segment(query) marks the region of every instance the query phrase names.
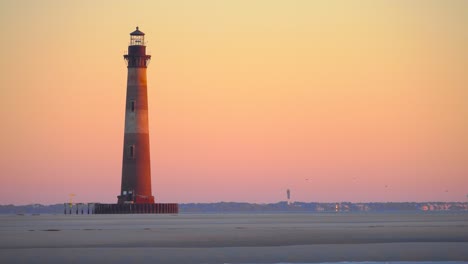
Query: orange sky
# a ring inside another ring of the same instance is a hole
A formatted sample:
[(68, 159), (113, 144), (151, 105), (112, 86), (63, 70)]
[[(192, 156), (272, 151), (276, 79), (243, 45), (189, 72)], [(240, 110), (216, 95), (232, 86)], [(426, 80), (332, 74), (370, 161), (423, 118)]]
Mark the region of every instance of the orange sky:
[(153, 193), (160, 202), (206, 202), (227, 201), (274, 202), (286, 199), (286, 188), (291, 188), (293, 200), (329, 202), (400, 201), (466, 201), (468, 192), (468, 35), (468, 1), (269, 1), (50, 1), (25, 1), (3, 0), (0, 4), (0, 31), (3, 37), (0, 43), (0, 110), (2, 114), (0, 164), (0, 204), (51, 203), (66, 202), (69, 193), (75, 193), (77, 202), (115, 202), (120, 189), (126, 79), (126, 67), (122, 56), (127, 47), (130, 33), (138, 25), (146, 34), (147, 46), (153, 58), (148, 69), (148, 75)]

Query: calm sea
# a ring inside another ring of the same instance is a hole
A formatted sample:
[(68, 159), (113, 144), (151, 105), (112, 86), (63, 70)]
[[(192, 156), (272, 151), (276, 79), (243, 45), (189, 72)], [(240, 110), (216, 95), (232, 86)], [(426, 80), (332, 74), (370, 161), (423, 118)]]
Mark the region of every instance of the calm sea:
[[(382, 262), (366, 261), (364, 262), (331, 262), (311, 263), (288, 263), (284, 262), (276, 263), (274, 264), (468, 264), (468, 261), (396, 261)], [(244, 263), (247, 264), (256, 264), (254, 263)], [(224, 263), (227, 264), (229, 263)]]

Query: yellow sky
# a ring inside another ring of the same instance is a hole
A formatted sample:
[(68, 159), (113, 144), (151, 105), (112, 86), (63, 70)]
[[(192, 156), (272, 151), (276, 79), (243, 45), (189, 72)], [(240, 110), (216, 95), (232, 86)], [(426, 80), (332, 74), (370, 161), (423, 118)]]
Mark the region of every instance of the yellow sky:
[(464, 200), (468, 184), (468, 73), (468, 1), (117, 1), (11, 1), (0, 1), (0, 31), (3, 37), (0, 46), (0, 108), (3, 118), (0, 159), (0, 176), (7, 181), (0, 188), (0, 203), (63, 202), (70, 192), (78, 193), (83, 201), (114, 201), (119, 191), (123, 133), (126, 69), (122, 56), (128, 44), (129, 33), (138, 25), (146, 35), (148, 49), (153, 58), (148, 70), (153, 189), (159, 201), (237, 201), (270, 202), (282, 199), (287, 188), (292, 188), (294, 199), (306, 201), (379, 201)]

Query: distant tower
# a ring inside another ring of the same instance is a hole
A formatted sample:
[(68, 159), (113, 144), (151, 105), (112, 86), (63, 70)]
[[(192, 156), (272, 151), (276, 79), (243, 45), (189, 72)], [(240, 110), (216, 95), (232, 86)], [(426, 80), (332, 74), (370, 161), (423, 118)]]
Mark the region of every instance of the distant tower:
[(287, 203), (289, 206), (290, 202), (290, 189), (287, 189), (286, 194), (287, 192)]
[(145, 34), (136, 27), (136, 30), (130, 34), (130, 41), (127, 55), (124, 55), (128, 70), (126, 99), (124, 141), (123, 150), (122, 173), (121, 191), (118, 197), (118, 204), (130, 203), (143, 204), (155, 203), (152, 195), (151, 186), (150, 153), (148, 115), (147, 82), (146, 70), (151, 56), (146, 54), (146, 48), (144, 38)]

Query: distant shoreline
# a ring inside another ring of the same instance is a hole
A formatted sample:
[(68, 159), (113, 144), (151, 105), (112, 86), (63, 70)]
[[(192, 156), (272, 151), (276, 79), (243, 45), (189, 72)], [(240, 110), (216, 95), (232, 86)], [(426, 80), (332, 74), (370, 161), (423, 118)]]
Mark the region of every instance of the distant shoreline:
[[(353, 212), (468, 212), (468, 203), (464, 202), (390, 202), (384, 203), (380, 202), (358, 203), (343, 202), (339, 203), (317, 203), (295, 202), (290, 204), (284, 202), (260, 204), (256, 203), (222, 202), (216, 203), (183, 203), (179, 204), (180, 213), (327, 213), (338, 212), (342, 213)], [(0, 205), (0, 214), (64, 214), (64, 203), (60, 204), (48, 205), (35, 204), (25, 205)]]

